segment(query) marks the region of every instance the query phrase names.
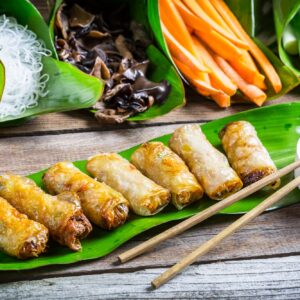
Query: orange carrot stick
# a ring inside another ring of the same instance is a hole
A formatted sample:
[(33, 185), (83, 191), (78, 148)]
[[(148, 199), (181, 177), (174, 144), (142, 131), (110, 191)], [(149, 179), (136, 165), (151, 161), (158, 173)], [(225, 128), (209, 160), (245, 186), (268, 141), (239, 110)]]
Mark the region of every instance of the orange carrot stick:
[[(204, 84), (207, 84), (207, 86), (208, 87), (210, 86), (210, 82), (209, 77), (207, 81), (207, 78), (203, 75), (209, 75), (206, 73), (204, 73), (200, 71), (193, 71), (186, 65), (181, 61), (175, 58), (173, 58), (174, 61), (177, 67), (185, 78), (190, 82), (197, 79), (198, 80)], [(209, 96), (211, 92), (207, 87), (205, 89), (203, 89), (202, 94), (205, 96)]]
[(218, 92), (219, 93), (211, 94), (211, 98), (222, 108), (225, 108), (230, 107), (231, 103), (231, 101), (230, 96), (224, 93)]
[(275, 92), (278, 93), (282, 90), (282, 84), (280, 78), (277, 73), (273, 66), (269, 61), (264, 54), (259, 48), (252, 40), (245, 31), (235, 16), (227, 6), (224, 1), (220, 0), (210, 0), (214, 6), (222, 16), (223, 18), (238, 37), (248, 43), (250, 50), (249, 50), (260, 66), (269, 80)]
[(255, 85), (259, 88), (263, 90), (267, 89), (266, 88), (266, 85), (264, 81), (265, 80), (265, 76), (264, 76), (257, 71), (250, 68), (252, 67), (250, 66), (241, 60), (233, 60), (235, 61), (230, 61), (230, 64), (241, 77), (247, 82)]
[(179, 0), (174, 0), (174, 4), (175, 4), (178, 11), (182, 17), (185, 23), (192, 28), (205, 32), (214, 30), (213, 29), (213, 27), (202, 18), (196, 15), (183, 3)]
[(178, 68), (182, 73), (195, 88), (198, 92), (204, 96), (210, 96), (219, 106), (224, 108), (230, 106), (230, 96), (226, 94), (222, 91), (214, 88), (209, 84), (197, 78), (193, 72), (183, 63), (175, 59), (174, 60)]
[(228, 62), (221, 57), (216, 55), (215, 58), (216, 62), (218, 63), (221, 68), (227, 75), (249, 99), (251, 101), (260, 106), (264, 103), (267, 97), (265, 93), (256, 86), (248, 83), (232, 68)]
[(196, 0), (196, 1), (203, 11), (205, 11), (208, 16), (223, 28), (228, 32), (229, 32), (234, 35), (234, 34), (230, 28), (215, 8), (211, 3), (210, 0)]
[(209, 72), (211, 71), (197, 60), (198, 59), (194, 56), (187, 50), (175, 39), (162, 22), (161, 21), (161, 25), (164, 36), (168, 45), (168, 47), (172, 55), (172, 57), (175, 57), (182, 61), (185, 61), (188, 66), (193, 70), (196, 71)]
[(197, 58), (197, 54), (196, 50), (186, 26), (182, 18), (173, 2), (169, 0), (159, 0), (159, 4), (160, 16), (162, 21), (165, 25), (169, 31), (180, 44), (184, 47), (192, 54)]
[(220, 68), (216, 62), (214, 60), (211, 54), (210, 53), (201, 42), (197, 37), (193, 37), (193, 41), (196, 47), (203, 59), (205, 65), (209, 68), (210, 68), (211, 72), (209, 75), (211, 79), (212, 86), (223, 91), (230, 96), (234, 95), (236, 93), (237, 87)]
[[(256, 85), (262, 89), (266, 89), (266, 86), (264, 82), (264, 75), (260, 74), (255, 64), (250, 55), (246, 50), (242, 50), (242, 55), (239, 60), (235, 59), (230, 62), (234, 68), (241, 76), (243, 78), (249, 83)], [(214, 21), (218, 23), (229, 32), (234, 35), (234, 33), (221, 16), (212, 4), (210, 0), (196, 0), (199, 5)]]
[[(223, 28), (217, 23), (209, 17), (206, 13), (198, 4), (195, 0), (183, 0), (183, 1), (187, 8), (199, 18), (211, 26), (211, 28), (227, 39), (241, 48), (248, 49), (250, 49), (249, 48), (248, 44), (244, 41), (234, 36), (234, 34), (231, 34)], [(188, 19), (184, 19), (185, 21), (189, 21)], [(197, 26), (198, 22), (197, 22), (195, 26)], [(191, 24), (187, 24), (190, 25), (192, 28)], [(200, 30), (203, 32), (203, 30), (199, 29)]]
[(217, 54), (224, 58), (228, 60), (234, 60), (238, 59), (242, 55), (242, 51), (236, 46), (228, 40), (221, 35), (215, 31), (213, 31), (205, 33), (199, 31), (195, 31), (195, 33), (201, 40), (205, 42), (205, 44)]

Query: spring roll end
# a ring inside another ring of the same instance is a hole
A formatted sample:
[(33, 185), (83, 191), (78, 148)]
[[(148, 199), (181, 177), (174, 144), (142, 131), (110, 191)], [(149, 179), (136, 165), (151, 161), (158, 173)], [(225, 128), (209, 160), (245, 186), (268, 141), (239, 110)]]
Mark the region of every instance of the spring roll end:
[(163, 189), (157, 193), (141, 201), (142, 205), (140, 205), (137, 207), (132, 207), (132, 210), (137, 214), (143, 216), (150, 216), (158, 213), (165, 207), (169, 204), (171, 197), (171, 195), (169, 191), (165, 189)]
[(108, 201), (107, 205), (104, 206), (102, 210), (102, 218), (98, 222), (94, 222), (98, 225), (108, 230), (111, 230), (123, 224), (124, 224), (127, 219), (129, 211), (129, 208), (127, 203), (118, 203), (112, 210), (111, 207), (111, 201)]
[(214, 192), (207, 193), (210, 198), (214, 200), (222, 200), (231, 195), (235, 193), (240, 190), (243, 186), (243, 185), (242, 181), (238, 178), (230, 181), (226, 181), (223, 185), (218, 187), (217, 190), (213, 191)]
[(181, 210), (185, 207), (191, 204), (196, 201), (201, 199), (203, 196), (203, 189), (201, 188), (198, 189), (193, 191), (189, 190), (182, 190), (177, 193), (172, 193), (172, 202), (175, 207), (179, 210)]
[[(275, 172), (276, 172), (276, 169), (269, 167), (271, 168), (267, 168), (257, 169), (248, 173), (244, 173), (240, 174), (240, 176), (244, 183), (244, 186), (247, 186), (252, 184)], [(281, 182), (280, 178), (273, 183), (268, 186), (272, 188), (272, 189), (276, 189), (280, 186)]]
[(19, 251), (19, 253), (17, 257), (21, 259), (26, 259), (36, 257), (45, 252), (47, 248), (47, 244), (49, 236), (48, 228), (44, 228), (40, 230), (40, 233), (35, 236), (32, 236), (27, 239), (22, 246)]
[(66, 245), (71, 249), (75, 251), (77, 251), (81, 250), (81, 239), (84, 239), (92, 230), (92, 226), (81, 210), (78, 210), (76, 214), (72, 215), (66, 222), (64, 226), (61, 226), (61, 227), (58, 231), (57, 235), (54, 236), (55, 240), (64, 245)]

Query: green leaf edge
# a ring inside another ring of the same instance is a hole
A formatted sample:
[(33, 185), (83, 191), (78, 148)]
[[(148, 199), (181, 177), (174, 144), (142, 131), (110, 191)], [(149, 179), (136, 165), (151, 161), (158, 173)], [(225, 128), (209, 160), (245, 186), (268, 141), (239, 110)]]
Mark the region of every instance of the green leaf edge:
[(2, 61), (0, 59), (0, 102), (1, 102), (5, 87), (5, 82), (6, 78), (5, 71), (5, 67)]
[[(300, 74), (300, 69), (297, 69), (294, 65), (292, 56), (287, 53), (284, 48), (282, 44), (282, 39), (284, 30), (291, 21), (300, 8), (300, 0), (290, 0), (286, 1), (278, 0), (273, 0), (273, 4), (274, 18), (276, 33), (278, 50), (281, 61), (293, 71), (299, 78)], [(286, 4), (291, 7), (283, 13), (281, 9), (281, 5), (285, 5)], [(299, 57), (296, 58), (299, 59)]]

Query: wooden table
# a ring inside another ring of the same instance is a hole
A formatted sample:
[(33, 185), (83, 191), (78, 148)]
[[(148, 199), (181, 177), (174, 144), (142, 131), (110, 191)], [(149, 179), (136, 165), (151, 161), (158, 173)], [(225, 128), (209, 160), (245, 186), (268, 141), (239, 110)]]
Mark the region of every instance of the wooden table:
[[(172, 225), (168, 224), (149, 231), (133, 239), (105, 258), (70, 265), (45, 267), (30, 271), (0, 273), (0, 299), (42, 299), (71, 299), (75, 298), (94, 299), (145, 299), (149, 298), (162, 299), (176, 298), (180, 299), (213, 298), (217, 299), (226, 298), (283, 299), (300, 299), (300, 204), (262, 215), (253, 222), (238, 232), (186, 270), (184, 274), (178, 276), (168, 284), (155, 291), (148, 289), (151, 280), (197, 246), (210, 238), (238, 217), (234, 216), (216, 216), (183, 234), (164, 243), (151, 252), (124, 265), (113, 265), (117, 254), (134, 246)], [(163, 134), (171, 132), (180, 124), (191, 123), (201, 123), (251, 108), (249, 105), (239, 105), (226, 110), (220, 110), (213, 104), (188, 91), (189, 105), (167, 115), (148, 122), (115, 126), (100, 126), (89, 112), (83, 111), (51, 114), (39, 117), (20, 127), (0, 129), (0, 172), (12, 172), (20, 174), (32, 173), (61, 160), (75, 160), (84, 159), (99, 151), (118, 151)], [(287, 102), (295, 99), (295, 95), (291, 94), (271, 103)], [(42, 12), (46, 14), (44, 1), (35, 1)]]

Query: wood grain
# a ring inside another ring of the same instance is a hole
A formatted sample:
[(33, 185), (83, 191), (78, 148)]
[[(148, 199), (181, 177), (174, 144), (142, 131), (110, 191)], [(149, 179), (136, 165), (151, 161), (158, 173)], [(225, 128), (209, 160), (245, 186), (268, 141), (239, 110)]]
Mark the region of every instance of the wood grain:
[(97, 131), (81, 133), (75, 133), (47, 135), (41, 135), (33, 137), (18, 137), (2, 138), (0, 145), (0, 153), (5, 154), (0, 156), (0, 172), (11, 172), (23, 175), (32, 173), (47, 167), (56, 162), (64, 160), (69, 160), (73, 161), (86, 159), (90, 156), (99, 152), (113, 152), (120, 151), (158, 136), (171, 132), (180, 125), (166, 125), (156, 127), (133, 129), (122, 129), (111, 131)]
[[(220, 109), (215, 104), (208, 100), (203, 99), (202, 97), (189, 90), (188, 99), (188, 104), (184, 107), (175, 110), (166, 115), (144, 122), (129, 122), (119, 125), (107, 125), (99, 124), (91, 113), (85, 110), (63, 113), (54, 113), (40, 116), (18, 127), (0, 128), (0, 137), (15, 136), (28, 136), (46, 134), (50, 134), (80, 132), (103, 131), (112, 130), (136, 128), (159, 126), (167, 124), (194, 122), (195, 123), (200, 123), (221, 118), (244, 110), (255, 108), (253, 105), (243, 104), (233, 106), (227, 109)], [(277, 100), (271, 101), (266, 105), (290, 102), (295, 100), (294, 94), (289, 94)]]
[(27, 281), (10, 284), (1, 284), (0, 299), (58, 299), (150, 299), (176, 299), (179, 295), (181, 299), (276, 299), (299, 299), (300, 291), (300, 255), (292, 257), (267, 259), (259, 260), (245, 260), (229, 262), (220, 262), (212, 264), (193, 266), (186, 272), (185, 276), (178, 277), (168, 284), (155, 291), (149, 289), (149, 282), (156, 276), (165, 270), (161, 268), (143, 270), (130, 273), (121, 273), (89, 275), (75, 277), (57, 278), (32, 281)]

